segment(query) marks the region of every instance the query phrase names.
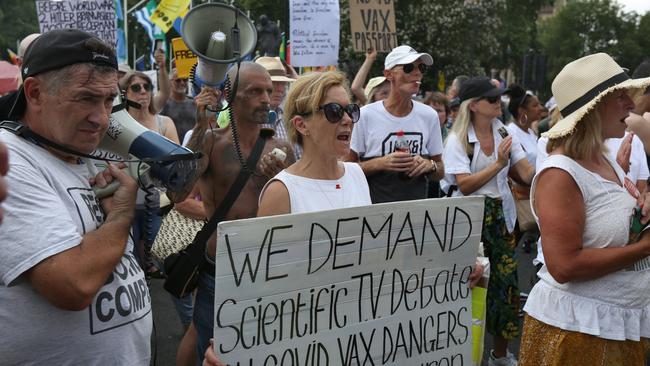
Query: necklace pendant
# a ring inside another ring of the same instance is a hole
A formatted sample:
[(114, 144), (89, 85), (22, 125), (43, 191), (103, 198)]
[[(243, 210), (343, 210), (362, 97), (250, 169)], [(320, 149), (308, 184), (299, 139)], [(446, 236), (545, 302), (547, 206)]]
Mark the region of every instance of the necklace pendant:
[(335, 189), (341, 189), (342, 188), (340, 184), (337, 183), (335, 187)]

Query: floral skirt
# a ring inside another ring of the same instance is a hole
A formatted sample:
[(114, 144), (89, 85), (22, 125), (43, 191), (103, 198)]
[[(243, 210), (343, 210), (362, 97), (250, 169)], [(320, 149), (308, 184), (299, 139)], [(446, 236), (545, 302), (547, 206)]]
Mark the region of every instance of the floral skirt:
[(584, 365), (595, 366), (646, 366), (646, 358), (650, 349), (650, 343), (646, 338), (639, 341), (628, 340), (624, 341), (618, 341), (605, 339), (583, 333), (564, 330), (544, 323), (530, 316), (526, 315), (524, 323), (523, 334), (521, 341), (518, 366), (580, 366)]
[(515, 253), (516, 242), (514, 234), (508, 232), (501, 200), (487, 197), (485, 199), (484, 218), (481, 239), (484, 245), (485, 253), (489, 259), (491, 266), (487, 300), (487, 331), (494, 336), (499, 336), (509, 340), (519, 337), (519, 307), (520, 295), (518, 287), (517, 262), (514, 257)]

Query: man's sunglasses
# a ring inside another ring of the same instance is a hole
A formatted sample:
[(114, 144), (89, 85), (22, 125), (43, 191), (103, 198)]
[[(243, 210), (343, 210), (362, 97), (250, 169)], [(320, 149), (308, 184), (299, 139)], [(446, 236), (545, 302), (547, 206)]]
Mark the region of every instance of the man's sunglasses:
[(493, 97), (483, 97), (479, 99), (482, 100), (486, 100), (488, 103), (493, 104), (494, 104), (500, 101), (500, 97), (499, 96), (495, 96)]
[(323, 111), (327, 120), (332, 123), (337, 123), (341, 121), (344, 116), (344, 112), (348, 114), (352, 121), (352, 123), (356, 123), (360, 117), (360, 107), (356, 104), (349, 104), (345, 107), (337, 103), (329, 103), (318, 107), (316, 111)]
[[(416, 65), (413, 63), (409, 64), (407, 64), (401, 65), (404, 72), (408, 74), (412, 72), (415, 69)], [(417, 67), (421, 73), (424, 74), (428, 70), (428, 66), (423, 63), (417, 64), (417, 66)]]
[(188, 81), (188, 79), (186, 78), (178, 78), (174, 80), (174, 82), (179, 84), (180, 83), (187, 83)]
[(143, 89), (148, 92), (150, 92), (152, 89), (152, 85), (148, 83), (139, 84), (137, 83), (135, 84), (131, 84), (129, 87), (130, 90), (135, 93), (139, 93)]

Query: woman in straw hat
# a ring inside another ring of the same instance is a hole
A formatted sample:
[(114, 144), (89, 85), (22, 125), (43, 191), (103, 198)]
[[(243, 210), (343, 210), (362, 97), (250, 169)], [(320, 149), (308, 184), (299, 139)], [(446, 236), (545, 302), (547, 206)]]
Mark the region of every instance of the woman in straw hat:
[(650, 79), (630, 79), (623, 70), (610, 56), (601, 53), (584, 57), (566, 65), (553, 81), (552, 90), (563, 118), (544, 134), (549, 139), (547, 150), (550, 155), (542, 164), (531, 187), (531, 204), (540, 229), (545, 262), (538, 274), (540, 279), (531, 292), (524, 309), (527, 313), (521, 343), (519, 365), (644, 365), (650, 328), (650, 271), (643, 259), (650, 255), (650, 235), (641, 234), (639, 240), (632, 234), (636, 225), (630, 227), (636, 207), (640, 207), (640, 222), (647, 222), (650, 205), (649, 195), (640, 195), (632, 183), (626, 181), (625, 173), (608, 155), (603, 141), (608, 138), (622, 137), (626, 128), (624, 120), (634, 107), (632, 98), (650, 85)]

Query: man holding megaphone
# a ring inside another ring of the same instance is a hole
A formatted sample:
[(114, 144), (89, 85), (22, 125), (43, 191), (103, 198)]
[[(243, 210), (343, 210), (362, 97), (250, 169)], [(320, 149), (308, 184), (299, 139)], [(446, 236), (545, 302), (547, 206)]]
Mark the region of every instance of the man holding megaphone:
[[(236, 94), (228, 96), (233, 119), (227, 128), (212, 130), (216, 118), (206, 116), (206, 107), (218, 105), (218, 94), (206, 86), (195, 99), (197, 106), (197, 123), (187, 147), (194, 151), (203, 151), (203, 156), (199, 164), (200, 177), (199, 184), (207, 217), (212, 216), (217, 207), (221, 205), (242, 169), (249, 169), (251, 174), (221, 221), (255, 217), (257, 209), (259, 193), (266, 182), (281, 170), (295, 162), (295, 158), (291, 147), (287, 141), (274, 139), (272, 130), (260, 128), (262, 124), (267, 123), (273, 86), (269, 73), (260, 65), (250, 62), (243, 62), (239, 67), (233, 66), (228, 73), (228, 77), (231, 82), (238, 78)], [(208, 241), (207, 250), (208, 264), (202, 270), (195, 300), (193, 322), (197, 330), (199, 351), (198, 356), (202, 359), (213, 332), (214, 320), (214, 302), (216, 237), (214, 233)], [(257, 146), (261, 151), (258, 162), (252, 162), (250, 157)], [(272, 152), (275, 148), (283, 150), (286, 155), (284, 160)], [(242, 159), (247, 162), (242, 164)]]
[[(75, 153), (89, 154), (97, 148), (109, 126), (109, 118), (117, 92), (117, 60), (111, 47), (92, 35), (78, 30), (67, 29), (48, 32), (36, 39), (26, 51), (21, 71), (24, 82), (14, 107), (19, 123), (2, 125), (9, 129), (0, 129), (0, 139), (9, 147), (11, 168), (6, 178), (12, 192), (4, 203), (6, 215), (0, 229), (0, 287), (0, 351), (3, 365), (40, 364), (149, 365), (150, 339), (152, 327), (150, 298), (143, 273), (132, 254), (133, 244), (129, 237), (137, 187), (136, 182), (114, 165), (98, 174)], [(92, 186), (103, 187), (112, 182), (118, 182), (117, 189), (108, 197), (98, 200)]]

